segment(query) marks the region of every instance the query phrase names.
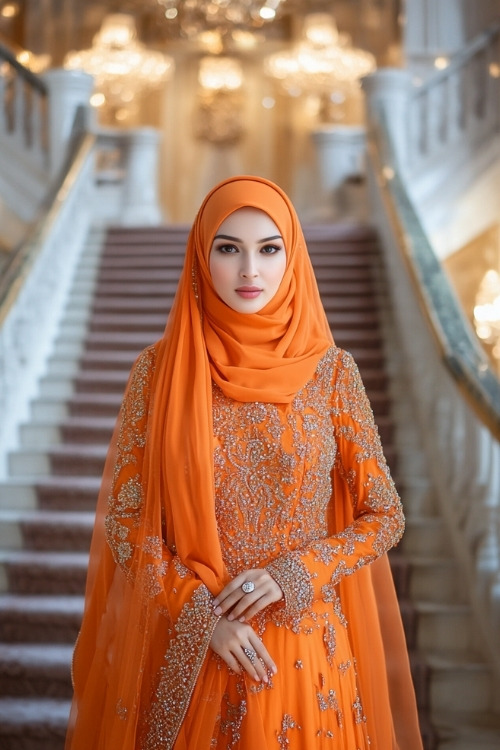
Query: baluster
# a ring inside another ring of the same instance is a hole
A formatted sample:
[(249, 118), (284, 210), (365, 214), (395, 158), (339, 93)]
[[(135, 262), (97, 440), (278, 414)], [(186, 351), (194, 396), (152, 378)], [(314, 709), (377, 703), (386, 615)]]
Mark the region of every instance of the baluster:
[(43, 96), (34, 89), (31, 90), (31, 110), (30, 114), (31, 144), (30, 142), (31, 149), (37, 160), (40, 165), (44, 164), (42, 129), (42, 116)]
[(4, 74), (4, 70), (5, 64), (0, 66), (0, 134), (5, 134), (7, 131), (6, 104), (6, 80)]
[(14, 82), (14, 133), (16, 138), (21, 146), (25, 146), (26, 142), (25, 121), (26, 105), (25, 92), (24, 88), (25, 86), (24, 81), (21, 76), (16, 75)]

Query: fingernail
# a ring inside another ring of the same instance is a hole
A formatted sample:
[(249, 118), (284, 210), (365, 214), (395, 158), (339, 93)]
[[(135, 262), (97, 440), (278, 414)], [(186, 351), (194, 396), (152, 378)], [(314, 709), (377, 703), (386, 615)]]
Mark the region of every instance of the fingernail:
[(267, 675), (264, 675), (262, 679), (265, 684), (266, 682), (266, 685), (269, 681), (269, 679)]
[(230, 614), (227, 617), (228, 620), (230, 621), (234, 620), (234, 615)]
[(276, 666), (274, 664), (272, 669), (273, 673), (273, 674), (277, 674), (278, 671)]
[(215, 616), (216, 615), (220, 615), (222, 612), (222, 610), (218, 605), (214, 611)]
[(243, 616), (239, 618), (239, 622), (244, 623), (245, 621), (245, 617)]
[(213, 603), (214, 608), (218, 606), (219, 602), (216, 598), (215, 600), (214, 598)]
[(260, 682), (260, 679), (258, 675), (256, 674), (258, 673), (254, 673), (254, 678), (255, 680)]

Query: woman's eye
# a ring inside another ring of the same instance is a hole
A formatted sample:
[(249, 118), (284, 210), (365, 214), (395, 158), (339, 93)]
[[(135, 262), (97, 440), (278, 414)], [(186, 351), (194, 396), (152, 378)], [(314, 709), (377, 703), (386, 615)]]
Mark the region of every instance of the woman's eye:
[(276, 245), (266, 245), (261, 248), (261, 252), (264, 254), (274, 254), (280, 250), (281, 250), (281, 247)]
[(233, 245), (221, 245), (217, 247), (217, 250), (221, 252), (222, 253), (228, 254), (235, 253), (239, 250)]

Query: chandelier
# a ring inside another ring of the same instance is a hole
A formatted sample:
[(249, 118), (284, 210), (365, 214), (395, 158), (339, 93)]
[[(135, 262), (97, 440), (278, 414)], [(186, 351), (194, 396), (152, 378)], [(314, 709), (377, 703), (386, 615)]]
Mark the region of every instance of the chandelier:
[(197, 37), (202, 31), (213, 30), (223, 33), (229, 29), (240, 28), (258, 28), (276, 19), (286, 0), (155, 0), (162, 10), (167, 21), (171, 23), (174, 28), (179, 29), (181, 33), (189, 38)]
[(207, 56), (200, 59), (198, 78), (200, 88), (197, 99), (197, 109), (195, 119), (195, 134), (198, 139), (220, 146), (225, 146), (237, 143), (245, 133), (245, 129), (242, 92), (243, 74), (240, 61), (235, 58), (226, 56)]
[(340, 103), (359, 90), (359, 82), (361, 78), (374, 70), (376, 66), (375, 58), (370, 52), (351, 46), (349, 35), (339, 33), (334, 20), (329, 14), (315, 13), (305, 17), (303, 37), (292, 49), (276, 53), (268, 57), (265, 62), (265, 72), (278, 81), (285, 92), (292, 96), (299, 96), (303, 94), (314, 94), (327, 101)]
[(94, 38), (92, 48), (68, 53), (64, 61), (64, 67), (68, 69), (82, 70), (92, 75), (95, 81), (95, 90), (93, 101), (97, 106), (106, 105), (122, 113), (136, 100), (141, 92), (156, 88), (163, 84), (172, 74), (174, 65), (172, 59), (161, 52), (150, 50), (137, 40), (137, 36), (134, 17), (124, 14), (111, 14), (106, 17), (99, 31)]

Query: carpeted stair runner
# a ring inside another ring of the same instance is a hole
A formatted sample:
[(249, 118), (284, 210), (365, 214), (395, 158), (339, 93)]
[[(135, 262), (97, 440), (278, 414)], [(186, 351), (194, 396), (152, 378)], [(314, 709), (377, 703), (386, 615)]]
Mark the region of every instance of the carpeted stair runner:
[[(32, 404), (32, 420), (22, 427), (22, 447), (11, 456), (9, 479), (0, 484), (0, 747), (4, 750), (62, 750), (71, 694), (70, 659), (82, 612), (82, 597), (95, 505), (106, 450), (130, 367), (140, 350), (161, 336), (179, 277), (187, 233), (185, 227), (111, 230), (107, 234), (102, 251), (99, 237), (92, 237), (76, 277), (72, 297), (46, 376), (41, 380), (39, 397)], [(376, 269), (381, 269), (376, 238), (368, 228), (338, 225), (306, 227), (306, 234), (324, 303), (337, 345), (352, 352), (360, 368), (376, 416), (387, 457), (396, 478), (403, 475), (391, 407), (391, 393), (383, 331), (378, 310), (385, 293)], [(430, 695), (449, 688), (445, 675), (430, 669), (420, 654), (420, 647), (436, 636), (431, 603), (425, 603), (426, 578), (436, 570), (425, 563), (429, 554), (440, 555), (441, 528), (434, 518), (429, 520), (416, 475), (412, 486), (411, 468), (402, 491), (415, 506), (408, 517), (408, 531), (401, 550), (391, 555), (411, 652), (427, 750), (437, 747), (428, 716)], [(468, 618), (466, 606), (458, 605), (458, 617)]]

